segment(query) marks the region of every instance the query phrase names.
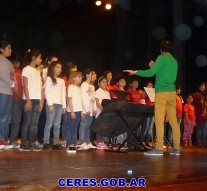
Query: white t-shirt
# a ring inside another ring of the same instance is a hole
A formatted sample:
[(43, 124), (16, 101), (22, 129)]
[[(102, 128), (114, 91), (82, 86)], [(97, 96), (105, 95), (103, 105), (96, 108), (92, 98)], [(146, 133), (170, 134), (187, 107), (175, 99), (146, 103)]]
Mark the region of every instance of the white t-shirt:
[[(28, 81), (28, 87), (29, 95), (30, 99), (41, 99), (41, 95), (42, 83), (40, 73), (40, 71), (36, 70), (38, 69), (32, 67), (28, 65), (29, 66), (24, 67), (22, 73), (22, 77), (27, 77)], [(23, 92), (23, 96), (22, 99), (26, 99), (24, 90)]]
[(49, 77), (46, 78), (45, 87), (45, 93), (46, 99), (48, 106), (50, 106), (54, 104), (60, 104), (64, 107), (62, 108), (66, 108), (66, 96), (65, 98), (66, 93), (66, 89), (64, 80), (60, 78), (56, 78), (57, 82), (57, 84), (53, 84), (52, 79)]
[[(100, 88), (97, 90), (96, 90), (95, 94), (95, 98), (99, 99), (99, 103), (101, 104), (103, 99), (109, 99), (110, 100), (111, 99), (110, 96), (109, 92)], [(97, 110), (96, 119), (98, 117), (102, 110), (100, 110), (97, 106), (96, 109), (97, 107), (96, 112)]]
[[(68, 86), (68, 96), (66, 96), (72, 98), (72, 103), (74, 112), (82, 111), (83, 106), (82, 101), (82, 95), (80, 87), (79, 87), (75, 85), (72, 84)], [(67, 106), (67, 111), (70, 112), (71, 112), (69, 106), (69, 102)]]
[(97, 110), (96, 109), (95, 94), (95, 87), (93, 85), (86, 83), (88, 82), (83, 82), (81, 85), (82, 98), (83, 104), (83, 113), (85, 114), (90, 111), (91, 114), (89, 115), (91, 116), (93, 115), (93, 111)]

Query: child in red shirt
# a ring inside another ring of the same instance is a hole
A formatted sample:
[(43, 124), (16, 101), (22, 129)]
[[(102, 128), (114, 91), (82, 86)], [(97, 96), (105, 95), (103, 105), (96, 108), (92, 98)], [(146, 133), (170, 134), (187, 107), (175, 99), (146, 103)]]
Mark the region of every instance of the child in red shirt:
[(105, 70), (107, 71), (104, 71), (103, 75), (107, 80), (107, 85), (106, 89), (109, 93), (111, 89), (112, 91), (113, 89), (113, 87), (111, 83), (112, 79), (112, 72), (109, 70)]
[(192, 143), (191, 138), (195, 124), (196, 124), (195, 121), (195, 112), (194, 107), (191, 103), (193, 102), (193, 98), (191, 94), (187, 96), (186, 103), (184, 106), (184, 126), (183, 143), (183, 147), (192, 147)]
[(132, 78), (129, 83), (130, 87), (127, 91), (128, 92), (131, 94), (132, 99), (134, 103), (139, 104), (140, 104), (141, 99), (145, 99), (143, 98), (145, 97), (143, 92), (141, 90), (137, 90), (139, 85), (139, 83), (137, 79), (133, 78)]

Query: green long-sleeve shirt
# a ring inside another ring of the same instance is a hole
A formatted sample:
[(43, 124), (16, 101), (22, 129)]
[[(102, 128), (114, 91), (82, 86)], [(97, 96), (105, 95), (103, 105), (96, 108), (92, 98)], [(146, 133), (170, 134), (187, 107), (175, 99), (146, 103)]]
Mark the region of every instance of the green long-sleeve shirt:
[(176, 60), (172, 55), (168, 53), (163, 53), (165, 54), (161, 54), (156, 60), (155, 64), (148, 70), (138, 70), (136, 74), (142, 77), (150, 77), (156, 75), (155, 86), (155, 91), (158, 92), (171, 92), (175, 91), (175, 86), (174, 84), (176, 80), (178, 67), (178, 64)]

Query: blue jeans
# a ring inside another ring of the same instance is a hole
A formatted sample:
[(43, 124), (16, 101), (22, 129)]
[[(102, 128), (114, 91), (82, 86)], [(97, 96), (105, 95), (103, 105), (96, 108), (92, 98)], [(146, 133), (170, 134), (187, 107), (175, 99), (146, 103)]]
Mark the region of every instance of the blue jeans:
[(79, 124), (81, 120), (81, 112), (75, 112), (76, 118), (74, 119), (71, 118), (71, 112), (67, 112), (68, 118), (67, 134), (66, 139), (67, 143), (66, 146), (75, 145), (77, 144), (77, 133)]
[(146, 118), (146, 121), (145, 121), (141, 131), (141, 140), (144, 142), (150, 142), (152, 137), (152, 133), (154, 122), (154, 116)]
[(44, 144), (49, 144), (50, 142), (50, 132), (53, 125), (53, 129), (54, 143), (55, 145), (59, 143), (59, 137), (60, 127), (62, 112), (62, 105), (60, 104), (53, 104), (54, 108), (54, 112), (49, 112), (49, 107), (50, 106), (46, 105), (46, 122), (44, 130)]
[(6, 120), (9, 110), (10, 107), (12, 102), (12, 96), (10, 95), (0, 93), (0, 140), (3, 140), (4, 138), (4, 132), (6, 121)]
[(62, 140), (65, 141), (66, 140), (66, 136), (68, 121), (68, 116), (67, 112), (63, 114), (62, 119)]
[[(172, 139), (173, 139), (172, 133), (172, 129), (169, 123), (168, 130), (168, 140), (171, 145), (173, 141)], [(177, 121), (179, 126), (180, 127), (182, 119), (183, 118), (177, 117)]]
[(23, 105), (22, 104), (22, 99), (18, 100), (13, 99), (12, 102), (12, 104), (9, 110), (9, 112), (6, 120), (5, 131), (4, 137), (6, 141), (8, 138), (10, 133), (10, 143), (12, 143), (16, 141), (19, 132), (21, 120), (22, 114)]
[(39, 143), (43, 144), (44, 132), (44, 130), (46, 122), (46, 100), (44, 100), (44, 104), (41, 112), (40, 113), (38, 124), (37, 137)]
[[(33, 99), (35, 100), (31, 100), (32, 105), (32, 109), (26, 112), (23, 112), (23, 122), (21, 130), (21, 135), (22, 145), (23, 145), (27, 144), (28, 140), (31, 144), (35, 142), (36, 142), (37, 136), (37, 129), (39, 117), (40, 114), (38, 110), (39, 110), (39, 104), (40, 100)], [(26, 100), (23, 100), (23, 105), (25, 105), (26, 104)]]
[(89, 129), (91, 125), (93, 118), (93, 116), (91, 116), (84, 114), (84, 118), (80, 123), (79, 132), (79, 136), (80, 144), (83, 144), (85, 141), (88, 145), (90, 142), (90, 129)]

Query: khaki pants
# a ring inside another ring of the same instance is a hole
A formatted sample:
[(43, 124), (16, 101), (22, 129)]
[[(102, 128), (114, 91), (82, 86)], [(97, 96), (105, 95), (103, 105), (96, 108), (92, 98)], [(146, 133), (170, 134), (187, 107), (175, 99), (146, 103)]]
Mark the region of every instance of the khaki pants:
[(155, 96), (155, 118), (156, 132), (157, 138), (156, 145), (156, 149), (162, 150), (163, 149), (163, 145), (164, 127), (164, 122), (165, 114), (166, 114), (170, 124), (172, 128), (173, 135), (174, 147), (176, 149), (180, 149), (180, 130), (176, 117), (176, 93), (174, 92), (157, 92)]

